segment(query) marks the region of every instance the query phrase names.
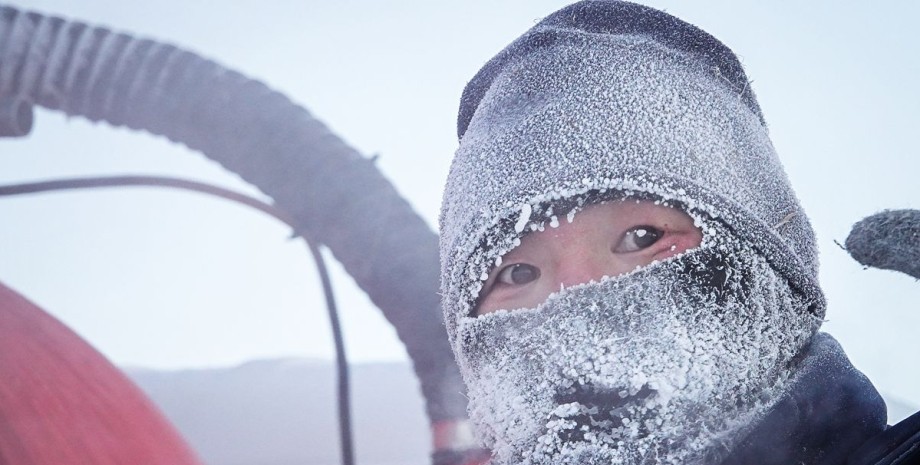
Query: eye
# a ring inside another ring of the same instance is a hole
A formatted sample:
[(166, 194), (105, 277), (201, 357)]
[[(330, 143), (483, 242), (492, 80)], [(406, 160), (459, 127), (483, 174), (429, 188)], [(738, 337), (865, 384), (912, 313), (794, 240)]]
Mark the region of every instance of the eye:
[(523, 285), (534, 281), (540, 277), (540, 271), (538, 267), (523, 263), (517, 263), (509, 266), (501, 270), (496, 277), (496, 283), (508, 285)]
[(652, 245), (656, 242), (663, 236), (664, 232), (651, 226), (637, 226), (627, 231), (612, 251), (616, 253), (626, 253), (633, 252), (644, 249)]

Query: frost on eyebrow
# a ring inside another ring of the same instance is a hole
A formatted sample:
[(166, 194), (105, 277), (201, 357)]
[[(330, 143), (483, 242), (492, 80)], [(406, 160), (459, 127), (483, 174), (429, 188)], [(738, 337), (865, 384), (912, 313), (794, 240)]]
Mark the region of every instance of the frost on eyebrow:
[(548, 228), (556, 228), (560, 226), (559, 215), (563, 215), (568, 223), (574, 222), (576, 214), (588, 206), (610, 202), (637, 202), (648, 201), (658, 205), (681, 210), (693, 218), (695, 226), (703, 230), (703, 240), (701, 246), (705, 246), (712, 240), (714, 233), (712, 228), (708, 226), (707, 220), (711, 216), (694, 209), (689, 209), (680, 201), (633, 190), (599, 189), (583, 192), (569, 197), (535, 203), (524, 203), (519, 206), (516, 214), (498, 220), (494, 226), (484, 233), (482, 241), (466, 262), (470, 270), (465, 274), (470, 277), (478, 276), (478, 280), (471, 280), (465, 296), (468, 301), (466, 314), (472, 314), (475, 310), (481, 292), (493, 269), (501, 266), (502, 257), (519, 246), (523, 237), (531, 233), (544, 231)]

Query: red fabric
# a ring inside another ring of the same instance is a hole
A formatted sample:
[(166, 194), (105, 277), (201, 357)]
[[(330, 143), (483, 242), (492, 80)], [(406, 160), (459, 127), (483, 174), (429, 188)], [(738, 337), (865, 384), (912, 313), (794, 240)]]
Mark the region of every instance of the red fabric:
[(105, 358), (66, 326), (0, 282), (0, 465), (59, 465), (64, 464), (131, 465), (200, 465), (199, 461), (177, 432), (136, 386)]

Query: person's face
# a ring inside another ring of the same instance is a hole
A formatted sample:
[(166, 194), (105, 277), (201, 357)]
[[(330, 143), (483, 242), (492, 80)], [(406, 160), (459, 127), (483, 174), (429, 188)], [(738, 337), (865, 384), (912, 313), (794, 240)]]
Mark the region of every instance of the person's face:
[(655, 261), (664, 259), (701, 245), (702, 233), (688, 214), (679, 209), (658, 205), (649, 201), (632, 201), (628, 200), (591, 205), (577, 214), (571, 224), (563, 219), (557, 228), (546, 227), (545, 231), (531, 233), (521, 238), (521, 244), (503, 256), (500, 265), (492, 270), (479, 296), (476, 314), (481, 315), (501, 309), (533, 308), (543, 302), (552, 293), (562, 288), (623, 274)]

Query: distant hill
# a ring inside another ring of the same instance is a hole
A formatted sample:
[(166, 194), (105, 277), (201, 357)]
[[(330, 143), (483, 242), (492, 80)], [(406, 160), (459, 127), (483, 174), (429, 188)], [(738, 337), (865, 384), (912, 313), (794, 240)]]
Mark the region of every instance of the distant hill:
[[(166, 371), (127, 368), (127, 373), (177, 427), (208, 465), (334, 465), (340, 463), (335, 388), (334, 367), (326, 361), (291, 360), (266, 360), (247, 363), (234, 368)], [(430, 439), (423, 403), (416, 379), (409, 365), (399, 363), (355, 364), (351, 369), (353, 427), (357, 462), (362, 465), (428, 465)]]

